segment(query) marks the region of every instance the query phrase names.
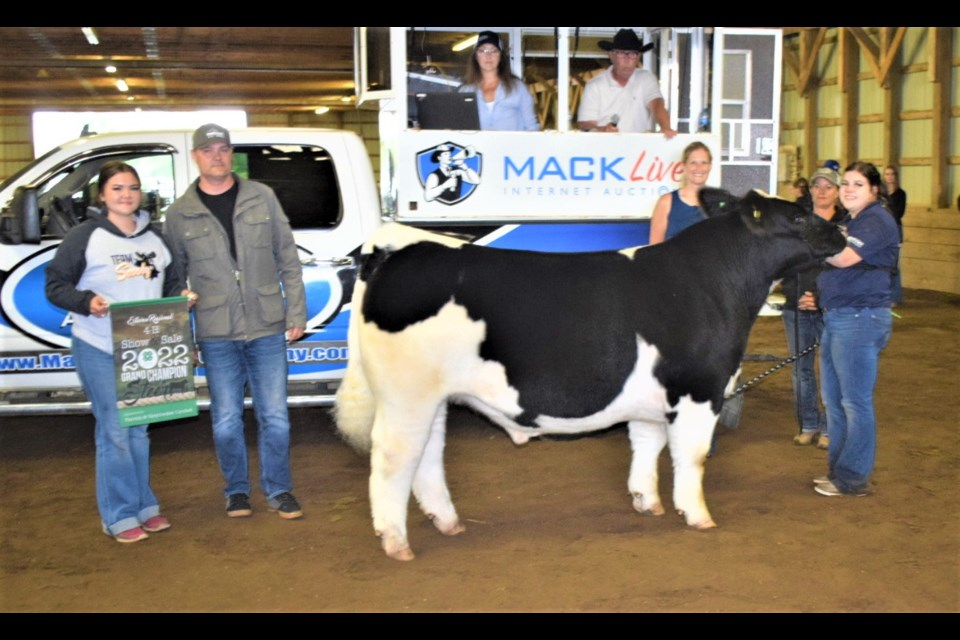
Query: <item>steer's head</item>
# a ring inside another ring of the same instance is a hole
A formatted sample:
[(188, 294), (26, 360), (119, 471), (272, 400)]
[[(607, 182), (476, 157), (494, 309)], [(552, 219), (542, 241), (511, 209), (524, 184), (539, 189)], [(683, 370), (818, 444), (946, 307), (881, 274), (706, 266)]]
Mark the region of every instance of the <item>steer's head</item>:
[(839, 253), (846, 245), (846, 239), (838, 227), (794, 203), (753, 190), (740, 199), (720, 189), (705, 188), (700, 192), (701, 208), (711, 217), (724, 215), (738, 218), (751, 233), (761, 238), (765, 245), (769, 243), (783, 260), (780, 277), (811, 267), (829, 256)]

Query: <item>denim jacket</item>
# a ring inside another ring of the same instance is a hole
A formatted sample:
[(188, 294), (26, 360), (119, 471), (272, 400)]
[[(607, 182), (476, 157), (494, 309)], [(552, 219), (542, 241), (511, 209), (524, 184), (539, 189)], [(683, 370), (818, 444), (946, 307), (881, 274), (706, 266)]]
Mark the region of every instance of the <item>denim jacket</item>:
[(234, 213), (237, 259), (231, 256), (229, 240), (223, 227), (201, 201), (197, 193), (197, 181), (172, 204), (165, 216), (164, 234), (180, 272), (186, 274), (190, 288), (199, 295), (195, 308), (197, 339), (250, 340), (279, 333), (296, 326), (306, 327), (306, 307), (301, 265), (289, 222), (272, 189), (255, 181), (243, 180), (234, 174), (239, 186)]

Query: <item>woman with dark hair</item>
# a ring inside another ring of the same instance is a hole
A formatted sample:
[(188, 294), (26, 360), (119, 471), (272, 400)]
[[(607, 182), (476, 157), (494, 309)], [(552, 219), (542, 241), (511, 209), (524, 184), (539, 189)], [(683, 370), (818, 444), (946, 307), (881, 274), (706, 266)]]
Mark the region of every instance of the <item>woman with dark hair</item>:
[(141, 201), (140, 179), (134, 167), (118, 161), (104, 163), (99, 175), (98, 192), (103, 211), (70, 230), (46, 269), (46, 296), (52, 303), (72, 313), (72, 350), (77, 372), (95, 417), (96, 493), (103, 532), (122, 543), (133, 543), (147, 538), (149, 533), (163, 531), (172, 525), (162, 514), (149, 482), (149, 438), (146, 425), (122, 427), (118, 414), (110, 304), (178, 295), (196, 296), (186, 289), (160, 233), (152, 227), (149, 213), (139, 209)]
[(459, 92), (476, 92), (481, 130), (528, 131), (538, 131), (540, 127), (534, 112), (533, 98), (524, 83), (511, 72), (507, 53), (505, 52), (499, 35), (492, 31), (483, 31), (478, 34), (478, 39), (466, 71), (464, 82)]
[(709, 148), (703, 142), (694, 141), (685, 148), (682, 154), (681, 162), (684, 168), (682, 186), (674, 191), (664, 194), (658, 199), (651, 217), (649, 245), (657, 244), (672, 237), (684, 229), (704, 219), (704, 216), (699, 207), (699, 193), (706, 184), (712, 167), (712, 155)]
[(883, 179), (886, 190), (889, 209), (893, 215), (897, 224), (900, 235), (901, 243), (903, 238), (902, 225), (902, 219), (905, 213), (907, 198), (907, 194), (900, 186), (898, 169), (893, 165), (887, 165), (884, 170), (884, 174)]
[(879, 354), (886, 346), (892, 331), (891, 294), (892, 273), (899, 257), (899, 236), (894, 219), (886, 205), (881, 174), (873, 164), (859, 161), (847, 166), (841, 181), (840, 198), (848, 213), (841, 222), (847, 236), (847, 247), (826, 261), (831, 268), (825, 269), (818, 278), (819, 300), (823, 312), (824, 326), (820, 355), (822, 396), (826, 411), (829, 438), (828, 474), (814, 479), (815, 491), (826, 496), (865, 495), (874, 464), (876, 447), (876, 425), (873, 396), (878, 374)]
[(812, 197), (810, 190), (810, 186), (807, 180), (803, 177), (799, 177), (792, 183), (795, 202), (806, 210), (810, 210), (813, 204)]
[[(884, 179), (890, 211), (894, 216), (898, 229), (901, 246), (903, 242), (903, 233), (902, 220), (905, 214), (907, 198), (907, 194), (900, 186), (898, 168), (893, 165), (887, 165), (884, 170)], [(898, 265), (893, 284), (892, 303), (899, 304), (902, 300), (902, 283), (900, 270)]]

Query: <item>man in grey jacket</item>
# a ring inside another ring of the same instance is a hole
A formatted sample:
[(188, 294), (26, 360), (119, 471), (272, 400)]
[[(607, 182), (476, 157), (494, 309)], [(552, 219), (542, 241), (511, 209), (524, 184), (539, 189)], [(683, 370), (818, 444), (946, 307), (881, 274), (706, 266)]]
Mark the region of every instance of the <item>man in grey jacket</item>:
[(286, 342), (302, 338), (306, 323), (306, 303), (300, 263), (290, 225), (273, 191), (266, 185), (241, 178), (232, 171), (233, 152), (229, 131), (215, 124), (207, 124), (194, 131), (192, 156), (201, 176), (167, 211), (163, 231), (177, 264), (199, 297), (195, 307), (196, 331), (211, 398), (211, 413), (216, 454), (226, 483), (227, 516), (243, 517), (252, 515), (246, 443), (244, 436), (244, 387), (249, 384), (257, 420), (261, 487), (270, 509), (286, 520), (302, 517), (302, 509), (293, 495), (289, 458), (289, 419), (287, 407), (287, 371)]

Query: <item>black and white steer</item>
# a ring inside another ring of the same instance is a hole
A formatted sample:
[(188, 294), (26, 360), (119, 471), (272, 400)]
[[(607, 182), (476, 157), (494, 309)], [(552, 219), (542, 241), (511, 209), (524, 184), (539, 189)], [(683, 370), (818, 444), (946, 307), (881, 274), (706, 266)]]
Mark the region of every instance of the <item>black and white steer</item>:
[(673, 504), (691, 527), (715, 527), (702, 493), (703, 465), (725, 393), (739, 370), (751, 328), (774, 280), (844, 249), (845, 241), (840, 230), (792, 203), (752, 191), (741, 200), (719, 190), (704, 189), (700, 201), (709, 218), (663, 244), (620, 251), (564, 254), (492, 249), (396, 224), (384, 225), (363, 248), (363, 263), (353, 298), (349, 332), (350, 362), (336, 399), (337, 428), (352, 445), (371, 454), (370, 498), (374, 527), (388, 556), (405, 561), (414, 557), (407, 538), (406, 518), (410, 492), (441, 533), (452, 535), (464, 530), (448, 491), (442, 462), (448, 401), (467, 405), (502, 427), (517, 445), (544, 434), (574, 434), (628, 422), (633, 456), (627, 485), (637, 511), (659, 515), (665, 512), (658, 491), (657, 458), (668, 443), (675, 473)]

